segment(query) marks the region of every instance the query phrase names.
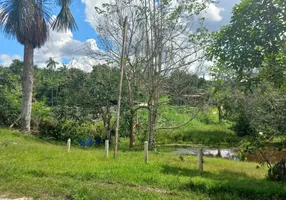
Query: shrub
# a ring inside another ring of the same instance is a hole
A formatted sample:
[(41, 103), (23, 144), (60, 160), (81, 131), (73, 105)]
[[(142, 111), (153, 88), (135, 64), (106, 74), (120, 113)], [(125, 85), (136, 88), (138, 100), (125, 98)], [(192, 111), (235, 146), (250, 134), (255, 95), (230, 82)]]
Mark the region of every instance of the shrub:
[(21, 107), (21, 98), (18, 97), (16, 93), (16, 95), (12, 93), (0, 91), (0, 125), (8, 126), (12, 124), (18, 117), (20, 115)]
[(275, 164), (273, 167), (268, 170), (268, 176), (270, 180), (277, 181), (286, 181), (286, 159), (282, 159), (279, 163)]
[(246, 136), (250, 135), (250, 136), (255, 134), (255, 130), (252, 127), (250, 123), (251, 120), (246, 116), (242, 114), (238, 117), (236, 124), (234, 125), (233, 125), (232, 129), (236, 132), (238, 136)]
[(60, 134), (58, 130), (57, 129), (57, 121), (53, 119), (49, 118), (45, 118), (47, 119), (42, 119), (39, 124), (39, 134), (41, 137), (45, 137), (50, 138), (59, 139), (60, 136), (58, 135)]
[(45, 101), (40, 101), (38, 102), (34, 102), (32, 108), (32, 115), (31, 124), (34, 130), (35, 128), (35, 130), (39, 129), (39, 126), (42, 120), (48, 118), (51, 114), (51, 109), (47, 106), (45, 105)]
[(53, 119), (43, 119), (40, 123), (39, 128), (39, 132), (40, 136), (45, 137), (50, 137), (57, 140), (65, 141), (70, 138), (77, 141), (81, 140), (85, 140), (92, 136), (92, 138), (96, 135), (96, 131), (91, 123), (79, 123), (72, 121), (68, 120), (62, 121), (57, 121)]

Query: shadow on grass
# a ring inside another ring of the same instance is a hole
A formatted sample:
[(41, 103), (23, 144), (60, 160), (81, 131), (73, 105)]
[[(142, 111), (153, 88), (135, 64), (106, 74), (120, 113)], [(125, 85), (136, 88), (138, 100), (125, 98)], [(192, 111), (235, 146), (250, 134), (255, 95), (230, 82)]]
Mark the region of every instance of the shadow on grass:
[(225, 170), (214, 173), (205, 171), (202, 175), (199, 175), (199, 170), (178, 167), (172, 166), (164, 165), (161, 173), (165, 174), (169, 174), (181, 176), (187, 176), (191, 178), (190, 182), (180, 187), (179, 189), (185, 191), (195, 191), (209, 194), (212, 199), (229, 199), (229, 197), (237, 197), (237, 199), (243, 199), (280, 200), (286, 200), (286, 186), (282, 183), (272, 182), (265, 179), (256, 179), (249, 177), (246, 173), (233, 172), (229, 170)]
[(243, 173), (235, 172), (227, 170), (220, 171), (217, 173), (213, 173), (205, 171), (202, 175), (199, 174), (199, 170), (186, 168), (176, 167), (177, 166), (162, 165), (163, 169), (161, 172), (165, 174), (170, 174), (175, 175), (192, 177), (199, 176), (206, 178), (215, 179), (224, 179), (243, 178), (249, 178), (249, 176), (247, 174)]

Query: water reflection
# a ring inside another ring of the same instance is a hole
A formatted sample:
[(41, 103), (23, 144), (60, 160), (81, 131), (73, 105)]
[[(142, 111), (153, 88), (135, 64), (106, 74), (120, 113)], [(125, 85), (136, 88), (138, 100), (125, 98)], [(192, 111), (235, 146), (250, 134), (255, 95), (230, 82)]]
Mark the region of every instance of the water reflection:
[[(286, 159), (286, 150), (284, 150), (278, 151), (277, 149), (273, 148), (264, 148), (259, 151), (255, 150), (251, 153), (246, 154), (245, 161), (252, 162), (256, 162), (261, 163), (265, 162), (264, 156), (265, 157), (272, 163), (275, 163), (280, 161), (282, 158)], [(206, 156), (215, 157), (219, 157), (227, 159), (237, 160), (241, 160), (240, 159), (239, 149), (230, 149), (232, 148), (225, 149), (227, 148), (221, 149), (209, 148), (205, 147), (207, 148), (203, 148), (204, 155)], [(173, 154), (184, 155), (197, 155), (199, 150), (199, 148), (189, 147), (187, 148), (178, 148), (174, 151), (170, 152)], [(265, 155), (263, 156), (261, 155), (261, 151)]]
[[(239, 155), (237, 151), (233, 149), (219, 149), (203, 148), (203, 152), (205, 156), (219, 157), (227, 159), (238, 160), (239, 160)], [(197, 155), (198, 153), (199, 148), (177, 148), (175, 151), (171, 152), (172, 154), (185, 155)]]

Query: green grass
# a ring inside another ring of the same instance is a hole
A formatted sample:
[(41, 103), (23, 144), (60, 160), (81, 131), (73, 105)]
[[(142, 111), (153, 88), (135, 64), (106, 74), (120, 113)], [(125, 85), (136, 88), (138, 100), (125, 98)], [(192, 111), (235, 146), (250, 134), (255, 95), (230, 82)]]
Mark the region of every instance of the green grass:
[[(232, 130), (230, 130), (231, 125), (226, 123), (218, 123), (218, 115), (216, 109), (210, 108), (199, 112), (196, 118), (184, 126), (177, 129), (163, 130), (158, 130), (156, 138), (157, 142), (164, 144), (171, 144), (175, 143), (184, 144), (201, 144), (211, 146), (217, 146), (221, 145), (228, 146), (237, 146), (240, 140)], [(160, 108), (161, 117), (159, 117), (159, 127), (171, 127), (175, 125), (180, 125), (187, 121), (193, 116), (185, 111), (194, 109), (186, 106), (175, 106), (165, 105)]]
[(150, 152), (148, 165), (144, 163), (143, 151), (120, 151), (117, 159), (112, 158), (112, 150), (109, 158), (105, 158), (103, 149), (96, 148), (84, 149), (72, 146), (71, 152), (67, 153), (64, 145), (51, 144), (40, 140), (32, 136), (27, 136), (4, 129), (0, 129), (0, 196), (19, 197), (31, 197), (43, 199), (285, 199), (286, 193), (286, 185), (269, 181), (264, 178), (268, 170), (264, 167), (256, 169), (256, 164), (213, 158), (205, 158), (204, 167), (205, 172), (201, 177), (198, 173), (197, 160), (196, 156), (185, 156), (185, 161), (181, 162), (177, 155)]

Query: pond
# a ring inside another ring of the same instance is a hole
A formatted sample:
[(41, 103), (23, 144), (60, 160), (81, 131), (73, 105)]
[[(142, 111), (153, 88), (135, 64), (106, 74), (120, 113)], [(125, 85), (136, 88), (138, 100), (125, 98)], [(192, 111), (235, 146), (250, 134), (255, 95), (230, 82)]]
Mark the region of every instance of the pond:
[[(227, 159), (238, 160), (240, 160), (240, 149), (238, 148), (223, 148), (221, 149), (215, 148), (203, 147), (203, 152), (205, 156), (214, 157), (219, 157)], [(272, 148), (268, 147), (270, 148), (264, 148), (264, 149), (260, 151), (263, 152), (264, 156), (272, 163), (274, 163), (279, 162), (282, 158), (286, 159), (286, 149), (278, 151), (276, 148)], [(185, 147), (187, 148), (180, 147), (182, 148), (177, 148), (173, 151), (171, 152), (172, 154), (185, 155), (197, 155), (200, 148), (198, 147)], [(245, 161), (252, 162), (256, 162), (260, 163), (266, 161), (258, 150), (251, 152), (246, 155)]]
[[(203, 148), (203, 152), (205, 156), (218, 157), (224, 158), (227, 159), (238, 160), (240, 159), (239, 152), (237, 149), (223, 149), (207, 148)], [(171, 152), (172, 154), (185, 155), (197, 155), (199, 150), (199, 148), (195, 147), (197, 148), (178, 148)]]

